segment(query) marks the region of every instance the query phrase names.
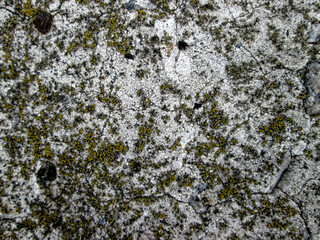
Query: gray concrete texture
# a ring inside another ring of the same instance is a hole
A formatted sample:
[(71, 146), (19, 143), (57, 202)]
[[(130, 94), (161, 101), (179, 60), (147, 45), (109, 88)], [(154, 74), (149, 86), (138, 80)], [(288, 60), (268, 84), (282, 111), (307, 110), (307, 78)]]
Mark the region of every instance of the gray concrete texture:
[(320, 239), (320, 160), (320, 54), (320, 2), (315, 0), (261, 1), (241, 0), (220, 1), (206, 0), (111, 0), (0, 0), (0, 197), (0, 239), (231, 239)]

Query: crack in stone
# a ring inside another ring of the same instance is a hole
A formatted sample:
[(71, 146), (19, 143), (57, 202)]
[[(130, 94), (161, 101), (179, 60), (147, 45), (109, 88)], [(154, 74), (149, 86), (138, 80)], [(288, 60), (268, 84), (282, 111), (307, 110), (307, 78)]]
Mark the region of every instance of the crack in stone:
[(265, 193), (270, 195), (277, 186), (281, 179), (284, 174), (284, 173), (288, 168), (291, 162), (291, 147), (287, 152), (284, 157), (284, 161), (281, 166), (279, 171), (274, 177), (272, 181), (269, 185), (269, 187), (266, 191)]
[(305, 226), (305, 231), (306, 229), (307, 234), (306, 238), (304, 240), (314, 239), (313, 238), (312, 233), (308, 224), (308, 220), (305, 218), (303, 209), (302, 209), (301, 205), (297, 202), (296, 201), (293, 197), (288, 194), (279, 187), (277, 188), (283, 193), (296, 204), (300, 212), (299, 215), (303, 221)]

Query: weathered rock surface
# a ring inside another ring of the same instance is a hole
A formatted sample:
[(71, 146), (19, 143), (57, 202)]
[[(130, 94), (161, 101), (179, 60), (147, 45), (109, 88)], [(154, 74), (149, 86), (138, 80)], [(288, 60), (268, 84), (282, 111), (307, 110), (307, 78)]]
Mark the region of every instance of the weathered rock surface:
[(319, 114), (320, 112), (320, 63), (316, 62), (311, 62), (307, 68), (307, 72), (305, 78), (306, 78), (305, 82), (306, 90), (307, 88), (307, 93), (306, 106), (308, 114), (311, 115)]
[(319, 43), (320, 41), (320, 24), (313, 24), (312, 26), (312, 30), (309, 35), (309, 37), (307, 41), (309, 43)]
[(319, 202), (320, 150), (319, 81), (320, 45), (318, 41), (319, 4), (316, 0), (296, 1), (222, 1), (200, 0), (183, 1), (173, 0), (123, 0), (119, 1), (99, 0), (25, 0), (21, 1), (1, 0), (0, 6), (0, 236), (4, 239), (245, 239), (319, 239)]

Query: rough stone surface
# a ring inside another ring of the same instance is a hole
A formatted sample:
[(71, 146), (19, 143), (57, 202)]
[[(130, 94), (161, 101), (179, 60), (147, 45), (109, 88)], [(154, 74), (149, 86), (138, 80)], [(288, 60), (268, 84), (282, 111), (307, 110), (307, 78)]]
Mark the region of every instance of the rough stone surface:
[(316, 24), (312, 25), (312, 30), (309, 35), (309, 37), (307, 41), (309, 43), (316, 43), (320, 42), (320, 24)]
[(236, 239), (319, 239), (320, 127), (318, 82), (320, 55), (320, 45), (311, 40), (320, 18), (320, 6), (317, 0), (295, 1), (282, 1), (140, 0), (113, 1), (107, 0), (1, 0), (0, 6), (0, 236), (4, 239)]
[(313, 115), (318, 114), (320, 113), (320, 63), (316, 62), (312, 62), (307, 68), (306, 79), (305, 84), (307, 91), (306, 107), (309, 115)]

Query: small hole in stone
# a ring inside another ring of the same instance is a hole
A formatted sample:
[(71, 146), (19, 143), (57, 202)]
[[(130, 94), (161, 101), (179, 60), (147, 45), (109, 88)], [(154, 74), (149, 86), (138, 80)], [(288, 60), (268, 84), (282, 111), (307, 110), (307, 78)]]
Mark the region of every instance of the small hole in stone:
[(183, 41), (179, 41), (178, 44), (179, 51), (180, 50), (185, 50), (188, 45), (185, 41), (181, 40)]
[(141, 164), (138, 162), (134, 162), (132, 166), (133, 173), (134, 172), (140, 172), (141, 168)]
[(132, 59), (133, 61), (134, 57), (133, 55), (129, 53), (125, 53), (125, 58), (130, 59)]
[(40, 183), (41, 184), (45, 185), (47, 181), (48, 182), (51, 182), (55, 180), (57, 176), (57, 172), (56, 168), (53, 163), (47, 162), (45, 163), (44, 163), (38, 171), (36, 175), (37, 175), (37, 178)]
[(194, 109), (198, 109), (201, 108), (202, 104), (200, 103), (195, 103), (194, 105)]
[(43, 34), (47, 34), (50, 30), (52, 26), (53, 21), (53, 17), (50, 13), (40, 10), (42, 11), (38, 11), (34, 20), (34, 23), (36, 28), (39, 32)]

